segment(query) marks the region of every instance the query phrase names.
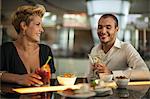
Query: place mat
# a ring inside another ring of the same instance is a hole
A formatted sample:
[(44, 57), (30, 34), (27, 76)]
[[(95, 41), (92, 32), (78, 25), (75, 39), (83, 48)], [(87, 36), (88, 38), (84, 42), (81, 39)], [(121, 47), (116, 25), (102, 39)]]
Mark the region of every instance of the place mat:
[[(22, 88), (14, 88), (13, 91), (15, 91), (15, 92), (23, 94), (28, 93), (44, 92), (53, 91), (65, 90), (69, 88), (74, 89), (80, 89), (81, 85), (79, 84), (75, 85), (65, 86), (50, 86), (36, 87)], [(134, 82), (129, 82), (128, 85), (150, 85), (150, 81), (136, 81)], [(105, 87), (107, 87), (116, 88), (116, 84), (114, 81), (112, 82), (105, 83)]]
[(129, 82), (128, 85), (150, 85), (150, 81), (135, 81), (133, 82)]
[(35, 87), (21, 88), (14, 88), (13, 91), (15, 91), (15, 92), (23, 94), (28, 93), (33, 93), (42, 92), (55, 91), (65, 90), (69, 88), (72, 89), (80, 89), (81, 85), (70, 85), (68, 86), (47, 86), (39, 87)]
[[(150, 81), (135, 81), (134, 82), (130, 82), (128, 83), (129, 87), (131, 85), (150, 85)], [(105, 83), (105, 87), (117, 88), (117, 85), (115, 81), (111, 81), (113, 82), (107, 82)]]

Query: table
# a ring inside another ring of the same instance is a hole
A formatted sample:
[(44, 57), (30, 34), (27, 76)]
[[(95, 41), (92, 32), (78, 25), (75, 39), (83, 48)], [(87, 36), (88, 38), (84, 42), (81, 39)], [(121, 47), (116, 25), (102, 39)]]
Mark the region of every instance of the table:
[[(98, 98), (105, 99), (120, 99), (120, 96), (125, 94), (126, 96), (128, 93), (129, 97), (125, 99), (150, 99), (150, 84), (146, 84), (148, 85), (130, 85), (126, 88), (128, 89), (113, 89), (113, 94), (111, 95), (109, 95), (101, 97), (91, 97), (87, 99), (100, 99)], [(52, 92), (41, 93), (37, 94), (27, 94), (21, 95), (12, 91), (12, 88), (18, 88), (22, 87), (22, 86), (14, 84), (6, 83), (1, 83), (1, 99), (13, 99), (11, 98), (18, 99), (61, 99), (59, 98), (67, 99), (71, 99), (67, 97), (63, 97), (57, 94), (55, 93), (57, 92), (52, 93)], [(78, 79), (77, 79), (76, 83), (87, 82), (85, 78), (80, 78)], [(55, 84), (59, 84), (57, 82), (57, 80)]]

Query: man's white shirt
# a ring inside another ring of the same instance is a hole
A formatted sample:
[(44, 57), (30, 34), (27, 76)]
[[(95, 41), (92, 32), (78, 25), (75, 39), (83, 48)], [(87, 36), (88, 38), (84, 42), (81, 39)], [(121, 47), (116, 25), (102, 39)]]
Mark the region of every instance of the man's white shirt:
[(119, 75), (123, 76), (123, 75), (128, 77), (131, 73), (131, 79), (136, 80), (146, 79), (150, 79), (150, 73), (148, 68), (144, 61), (141, 57), (140, 55), (133, 46), (129, 43), (120, 41), (120, 40), (116, 38), (114, 45), (107, 53), (104, 53), (104, 52), (101, 47), (101, 44), (96, 45), (96, 46), (92, 49), (90, 54), (93, 56), (99, 56), (101, 60), (104, 64), (108, 66), (108, 67), (113, 73), (114, 77), (118, 76)]

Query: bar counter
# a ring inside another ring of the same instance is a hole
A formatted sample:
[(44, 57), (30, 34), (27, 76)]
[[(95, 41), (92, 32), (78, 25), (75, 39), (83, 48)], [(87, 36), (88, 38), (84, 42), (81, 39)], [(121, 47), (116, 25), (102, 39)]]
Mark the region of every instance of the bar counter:
[[(148, 83), (144, 81), (135, 81), (139, 83), (133, 83), (135, 82), (130, 83), (126, 89), (125, 88), (121, 89), (117, 88), (118, 89), (113, 89), (113, 94), (102, 96), (96, 96), (90, 97), (87, 99), (100, 99), (98, 98), (105, 99), (120, 99), (124, 97), (124, 98), (129, 99), (150, 99), (150, 86), (149, 82), (150, 84), (149, 80)], [(62, 96), (58, 94), (56, 93), (58, 92), (43, 92), (39, 93), (25, 94), (21, 94), (17, 93), (12, 90), (14, 88), (21, 88), (25, 86), (21, 86), (16, 84), (5, 83), (1, 83), (0, 94), (1, 92), (1, 99), (70, 99), (72, 98)], [(85, 78), (81, 79), (83, 78), (78, 78), (76, 82), (76, 84), (79, 83), (83, 82), (87, 82), (87, 80)], [(55, 84), (57, 85), (58, 84), (57, 80), (55, 80)]]

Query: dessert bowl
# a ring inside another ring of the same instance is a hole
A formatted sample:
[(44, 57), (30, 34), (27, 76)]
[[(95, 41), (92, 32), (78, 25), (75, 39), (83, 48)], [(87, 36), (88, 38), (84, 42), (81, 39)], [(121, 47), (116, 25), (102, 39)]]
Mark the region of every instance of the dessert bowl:
[(126, 88), (128, 86), (128, 82), (131, 80), (124, 76), (117, 76), (115, 79), (116, 85), (117, 83), (118, 88)]
[(66, 75), (66, 73), (63, 75), (57, 76), (57, 81), (58, 79), (59, 84), (64, 85), (74, 85), (77, 77), (73, 74), (71, 74), (67, 73)]
[(100, 73), (99, 74), (100, 79), (106, 82), (112, 81), (113, 75), (112, 74)]

